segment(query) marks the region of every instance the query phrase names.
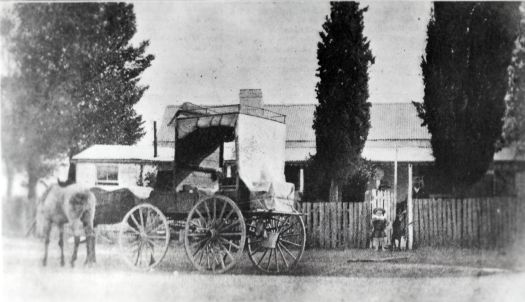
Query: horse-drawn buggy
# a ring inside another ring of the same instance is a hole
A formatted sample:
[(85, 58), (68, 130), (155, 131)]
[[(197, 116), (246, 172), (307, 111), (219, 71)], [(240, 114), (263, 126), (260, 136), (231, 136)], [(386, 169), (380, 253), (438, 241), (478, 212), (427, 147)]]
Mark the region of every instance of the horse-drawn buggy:
[[(166, 253), (177, 222), (185, 221), (179, 233), (183, 238), (187, 256), (197, 270), (219, 273), (229, 270), (237, 263), (245, 250), (250, 260), (261, 271), (273, 273), (290, 271), (300, 260), (305, 247), (305, 227), (301, 215), (294, 206), (294, 185), (285, 182), (284, 172), (286, 127), (285, 116), (259, 108), (237, 105), (206, 108), (186, 103), (177, 112), (170, 123), (175, 133), (175, 143), (173, 169), (173, 198), (167, 203), (148, 203), (139, 203), (126, 214), (121, 224), (119, 235), (119, 246), (126, 262), (135, 268), (150, 269), (160, 263)], [(200, 193), (198, 200), (180, 191), (186, 181), (198, 179), (204, 174), (214, 181)]]

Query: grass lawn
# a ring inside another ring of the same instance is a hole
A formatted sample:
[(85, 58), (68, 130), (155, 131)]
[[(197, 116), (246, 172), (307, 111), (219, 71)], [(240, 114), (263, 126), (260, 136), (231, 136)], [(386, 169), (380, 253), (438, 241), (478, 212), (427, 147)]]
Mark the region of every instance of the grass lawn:
[[(332, 250), (306, 249), (301, 261), (291, 275), (314, 276), (396, 277), (409, 277), (477, 276), (486, 274), (485, 268), (495, 268), (513, 270), (524, 270), (524, 260), (520, 253), (510, 252), (464, 249), (443, 249), (423, 248), (418, 250), (397, 252), (377, 252), (372, 250), (358, 249)], [(40, 239), (4, 237), (2, 242), (4, 271), (33, 269), (40, 266), (40, 260), (43, 250), (43, 243)], [(155, 270), (159, 273), (174, 272), (197, 273), (186, 256), (183, 244), (177, 241), (171, 241), (170, 246), (165, 258)], [(131, 271), (120, 257), (118, 246), (100, 237), (97, 244), (97, 270), (108, 271)], [(246, 254), (230, 272), (232, 274), (263, 274), (256, 270), (249, 260)], [(49, 269), (62, 269), (58, 266), (59, 250), (55, 240), (50, 244), (49, 257)], [(388, 257), (401, 257), (406, 258), (392, 262), (347, 262), (351, 259), (365, 260), (385, 258)], [(85, 258), (85, 245), (81, 245), (76, 269), (83, 269), (82, 264)], [(70, 258), (72, 243), (68, 242), (65, 247), (66, 257)]]

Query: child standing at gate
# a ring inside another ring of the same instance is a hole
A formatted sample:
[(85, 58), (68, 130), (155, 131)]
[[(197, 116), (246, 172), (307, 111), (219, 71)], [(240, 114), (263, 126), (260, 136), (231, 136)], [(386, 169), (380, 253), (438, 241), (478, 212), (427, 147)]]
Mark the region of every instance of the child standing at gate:
[(385, 230), (388, 224), (386, 217), (386, 211), (382, 208), (375, 208), (372, 213), (372, 224), (373, 228), (372, 235), (372, 244), (373, 248), (377, 251), (381, 245), (382, 251), (386, 250), (386, 234)]

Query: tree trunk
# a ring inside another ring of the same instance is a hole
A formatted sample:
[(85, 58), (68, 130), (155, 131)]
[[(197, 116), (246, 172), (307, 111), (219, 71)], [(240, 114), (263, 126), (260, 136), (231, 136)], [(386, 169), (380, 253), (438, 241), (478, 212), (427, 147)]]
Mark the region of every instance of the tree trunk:
[(32, 171), (28, 169), (27, 174), (28, 172), (28, 194), (27, 196), (29, 201), (31, 202), (35, 200), (36, 196), (36, 188), (38, 180), (38, 177), (32, 173)]
[(332, 202), (340, 202), (341, 198), (341, 192), (339, 183), (334, 179), (331, 180), (329, 195), (329, 201)]

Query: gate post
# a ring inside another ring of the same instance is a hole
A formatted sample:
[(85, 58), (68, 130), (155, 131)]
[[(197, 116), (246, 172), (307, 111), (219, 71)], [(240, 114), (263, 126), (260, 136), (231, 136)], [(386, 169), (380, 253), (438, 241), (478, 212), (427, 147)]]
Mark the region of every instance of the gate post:
[(413, 237), (413, 210), (412, 189), (412, 164), (408, 164), (408, 192), (407, 198), (408, 222), (407, 226), (408, 230), (408, 249), (412, 251), (414, 238)]

